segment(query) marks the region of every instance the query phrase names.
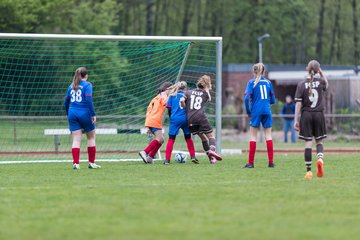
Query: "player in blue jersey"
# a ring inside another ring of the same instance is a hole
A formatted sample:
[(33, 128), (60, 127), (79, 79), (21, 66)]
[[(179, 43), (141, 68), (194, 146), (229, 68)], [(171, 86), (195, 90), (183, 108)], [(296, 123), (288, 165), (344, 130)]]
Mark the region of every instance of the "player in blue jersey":
[(169, 133), (169, 137), (166, 148), (166, 155), (164, 163), (165, 165), (169, 164), (172, 152), (176, 137), (180, 129), (183, 131), (188, 150), (193, 163), (197, 164), (199, 163), (195, 156), (195, 150), (193, 141), (191, 137), (191, 133), (188, 127), (188, 125), (186, 113), (186, 109), (180, 105), (180, 100), (184, 94), (187, 89), (187, 82), (181, 81), (169, 88), (170, 92), (170, 96), (167, 102), (167, 106), (170, 119)]
[(254, 160), (256, 148), (257, 133), (261, 123), (264, 129), (266, 141), (268, 157), (268, 167), (274, 167), (273, 157), (273, 153), (272, 130), (272, 115), (270, 105), (275, 103), (275, 97), (273, 88), (271, 82), (263, 76), (265, 68), (263, 63), (258, 63), (253, 66), (253, 72), (256, 77), (252, 79), (248, 82), (247, 87), (245, 93), (245, 106), (247, 115), (250, 117), (250, 138), (249, 149), (248, 162), (243, 168), (254, 168)]
[(75, 72), (72, 83), (68, 88), (64, 103), (66, 112), (68, 117), (69, 127), (73, 137), (72, 149), (73, 163), (73, 169), (76, 170), (80, 169), (79, 163), (82, 132), (83, 130), (86, 134), (88, 143), (88, 157), (89, 163), (88, 167), (91, 169), (101, 168), (101, 166), (95, 164), (96, 149), (95, 138), (95, 130), (96, 116), (92, 100), (92, 84), (87, 81), (88, 77), (88, 73), (86, 67), (79, 67)]

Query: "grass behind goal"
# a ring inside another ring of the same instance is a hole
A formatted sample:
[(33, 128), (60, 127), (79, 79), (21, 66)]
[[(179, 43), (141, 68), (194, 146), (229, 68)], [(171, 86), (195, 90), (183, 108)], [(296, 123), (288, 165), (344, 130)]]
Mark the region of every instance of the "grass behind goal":
[(357, 239), (360, 233), (358, 226), (360, 221), (358, 203), (360, 194), (357, 190), (360, 173), (359, 154), (337, 155), (327, 154), (325, 161), (325, 178), (307, 180), (303, 179), (305, 168), (302, 154), (277, 155), (277, 167), (273, 169), (266, 168), (266, 154), (256, 154), (256, 169), (241, 169), (240, 166), (245, 163), (245, 155), (228, 158), (212, 166), (202, 157), (199, 165), (173, 163), (167, 167), (158, 162), (151, 166), (139, 162), (125, 163), (102, 163), (103, 168), (95, 171), (86, 169), (84, 163), (80, 171), (73, 171), (70, 164), (41, 164), (1, 165), (0, 185), (0, 236), (1, 240), (16, 239), (126, 239), (130, 240), (137, 239), (161, 240), (174, 239), (294, 239)]

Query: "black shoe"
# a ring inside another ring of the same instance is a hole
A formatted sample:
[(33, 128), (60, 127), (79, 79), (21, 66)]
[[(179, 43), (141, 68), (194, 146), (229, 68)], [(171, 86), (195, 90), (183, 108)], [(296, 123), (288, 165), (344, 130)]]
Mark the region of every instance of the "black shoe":
[(246, 164), (241, 168), (254, 168), (254, 165), (252, 164), (246, 163), (248, 164)]
[(170, 160), (164, 160), (163, 164), (165, 165), (169, 165), (170, 164)]
[(195, 158), (191, 160), (194, 164), (199, 164), (199, 160)]
[(270, 168), (274, 168), (275, 166), (275, 164), (273, 163), (269, 163), (268, 166)]

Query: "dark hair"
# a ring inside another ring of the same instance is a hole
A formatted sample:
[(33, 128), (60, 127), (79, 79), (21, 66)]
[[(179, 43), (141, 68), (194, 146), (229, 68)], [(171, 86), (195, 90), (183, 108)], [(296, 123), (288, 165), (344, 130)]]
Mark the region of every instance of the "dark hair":
[(159, 94), (165, 91), (170, 87), (172, 86), (172, 83), (170, 82), (166, 82), (162, 83), (157, 91), (158, 95)]
[(319, 62), (315, 60), (311, 60), (306, 68), (310, 76), (309, 82), (309, 86), (308, 95), (311, 96), (312, 94), (312, 83), (314, 79), (315, 74), (318, 73), (320, 67), (320, 63)]
[(76, 91), (77, 91), (81, 80), (87, 76), (85, 75), (88, 75), (87, 69), (84, 67), (80, 67), (76, 69), (73, 79), (72, 84), (72, 88)]

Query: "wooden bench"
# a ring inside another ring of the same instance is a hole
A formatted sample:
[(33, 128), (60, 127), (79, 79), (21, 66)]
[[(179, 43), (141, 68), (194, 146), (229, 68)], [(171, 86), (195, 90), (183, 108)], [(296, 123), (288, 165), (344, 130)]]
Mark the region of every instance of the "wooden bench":
[[(107, 135), (128, 134), (144, 134), (148, 133), (146, 128), (134, 129), (126, 129), (106, 128), (97, 128), (95, 129), (96, 135)], [(49, 136), (54, 136), (54, 141), (55, 151), (58, 152), (60, 143), (59, 138), (60, 135), (70, 135), (71, 133), (69, 129), (44, 129), (44, 135)], [(157, 154), (159, 159), (161, 159), (160, 150), (159, 150)], [(148, 140), (152, 141), (152, 137)]]

